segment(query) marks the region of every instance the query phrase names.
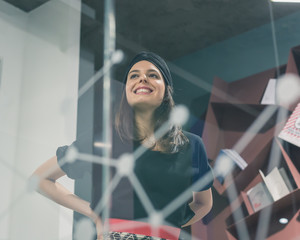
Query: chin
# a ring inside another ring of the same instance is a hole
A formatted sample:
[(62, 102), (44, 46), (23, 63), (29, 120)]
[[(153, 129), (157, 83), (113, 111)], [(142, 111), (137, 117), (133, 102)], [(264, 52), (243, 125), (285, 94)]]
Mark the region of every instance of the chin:
[(137, 102), (139, 103), (135, 103), (130, 106), (135, 110), (141, 111), (150, 110), (155, 110), (158, 106), (159, 108), (160, 104), (155, 104), (152, 102)]

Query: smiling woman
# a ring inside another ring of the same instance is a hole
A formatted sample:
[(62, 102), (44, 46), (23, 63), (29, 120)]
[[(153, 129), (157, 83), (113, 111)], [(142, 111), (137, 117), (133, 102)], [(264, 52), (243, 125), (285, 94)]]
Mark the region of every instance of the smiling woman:
[[(122, 95), (119, 112), (117, 114), (115, 124), (121, 139), (126, 140), (145, 142), (148, 138), (153, 139), (153, 133), (159, 129), (168, 119), (172, 110), (175, 105), (172, 95), (173, 93), (173, 80), (169, 69), (166, 63), (161, 57), (154, 53), (150, 52), (141, 52), (134, 57), (130, 63), (124, 76), (125, 90)], [(188, 140), (182, 132), (180, 127), (174, 125), (167, 135), (160, 139), (158, 139), (155, 147), (158, 148), (162, 151), (171, 153), (177, 151), (186, 145)], [(143, 93), (149, 89), (150, 89), (150, 93), (142, 94), (137, 94), (138, 89), (142, 89)]]
[[(118, 167), (117, 171), (112, 170), (112, 179), (116, 177), (122, 180), (114, 190), (112, 194), (110, 210), (110, 219), (101, 219), (101, 212), (97, 210), (103, 199), (102, 192), (98, 187), (101, 182), (101, 166), (97, 164), (93, 165), (93, 196), (91, 204), (69, 193), (56, 183), (56, 179), (66, 174), (73, 179), (81, 178), (84, 172), (90, 169), (87, 162), (78, 160), (66, 163), (64, 159), (69, 157), (71, 151), (74, 147), (80, 151), (80, 139), (76, 141), (71, 146), (64, 146), (57, 149), (56, 156), (38, 168), (34, 174), (41, 176), (51, 167), (57, 167), (57, 171), (47, 178), (41, 181), (40, 188), (41, 192), (55, 201), (87, 216), (93, 220), (96, 226), (98, 239), (103, 239), (103, 224), (107, 221), (111, 222), (109, 239), (126, 235), (126, 239), (130, 236), (135, 239), (178, 239), (181, 228), (188, 226), (202, 219), (210, 210), (212, 206), (212, 197), (211, 188), (213, 181), (213, 174), (209, 165), (202, 139), (198, 136), (182, 130), (175, 122), (171, 123), (163, 136), (157, 139), (155, 137), (155, 132), (169, 120), (170, 114), (175, 105), (172, 97), (173, 89), (173, 82), (168, 66), (162, 58), (152, 52), (141, 52), (130, 63), (124, 77), (124, 87), (119, 110), (116, 117), (112, 153), (114, 159), (118, 159), (121, 167), (126, 169), (131, 158), (122, 157), (124, 153), (128, 153), (128, 145), (133, 150), (144, 149), (144, 153), (134, 159), (131, 172)], [(186, 192), (186, 200), (178, 204), (173, 201)], [(156, 228), (153, 231), (153, 224)]]
[(126, 85), (126, 94), (127, 100), (130, 106), (136, 111), (143, 111), (147, 110), (151, 115), (150, 111), (154, 111), (162, 102), (165, 92), (165, 84), (162, 75), (156, 66), (150, 62), (143, 60), (133, 65), (128, 75)]

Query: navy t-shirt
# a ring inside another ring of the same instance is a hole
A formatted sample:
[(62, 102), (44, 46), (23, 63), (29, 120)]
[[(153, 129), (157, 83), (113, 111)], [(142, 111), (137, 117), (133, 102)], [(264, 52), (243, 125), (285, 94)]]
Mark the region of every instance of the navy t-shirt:
[[(197, 135), (184, 131), (184, 135), (189, 139), (189, 143), (185, 149), (173, 154), (169, 154), (146, 149), (143, 155), (136, 160), (134, 168), (134, 173), (144, 189), (153, 206), (157, 210), (162, 210), (182, 193), (188, 189), (190, 194), (184, 203), (177, 207), (170, 215), (166, 217), (166, 221), (172, 225), (179, 227), (189, 221), (194, 215), (193, 211), (189, 208), (188, 204), (192, 198), (192, 191), (197, 192), (209, 189), (212, 186), (214, 177), (210, 166), (209, 166), (206, 153), (202, 139)], [(110, 217), (130, 219), (145, 219), (148, 215), (143, 204), (135, 190), (129, 187), (130, 182), (124, 176), (112, 196), (111, 213)], [(64, 163), (62, 160), (69, 146), (62, 146), (57, 149), (56, 153), (58, 162), (62, 169), (70, 178), (75, 179), (81, 178), (86, 171), (91, 171), (91, 164), (85, 161), (77, 160), (71, 163)], [(94, 208), (102, 195), (98, 193), (97, 186), (93, 186), (93, 191), (96, 191), (90, 207)], [(101, 178), (101, 172), (94, 168), (93, 173), (94, 184), (98, 183)], [(80, 146), (79, 141), (74, 141), (71, 145), (75, 146), (80, 151)], [(112, 149), (120, 149), (121, 140)], [(137, 144), (133, 144), (133, 149), (140, 147), (145, 148)]]

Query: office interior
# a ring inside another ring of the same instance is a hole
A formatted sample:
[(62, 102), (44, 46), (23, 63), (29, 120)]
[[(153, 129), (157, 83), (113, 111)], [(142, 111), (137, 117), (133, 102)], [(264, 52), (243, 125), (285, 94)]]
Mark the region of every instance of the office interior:
[[(29, 0), (25, 1), (5, 0), (0, 2), (0, 139), (2, 148), (0, 155), (1, 202), (0, 209), (0, 239), (23, 239), (66, 240), (88, 238), (95, 239), (93, 234), (82, 235), (80, 225), (85, 217), (53, 202), (35, 191), (35, 186), (29, 180), (32, 173), (39, 165), (54, 155), (58, 146), (68, 145), (83, 133), (87, 136), (86, 152), (93, 155), (101, 143), (101, 133), (104, 128), (102, 116), (110, 111), (104, 108), (103, 68), (108, 60), (105, 50), (109, 45), (110, 54), (117, 50), (123, 60), (109, 67), (112, 86), (111, 96), (113, 100), (119, 99), (124, 72), (130, 59), (139, 52), (145, 50), (157, 53), (167, 61), (173, 77), (175, 104), (185, 106), (190, 113), (182, 128), (202, 137), (211, 166), (216, 171), (221, 149), (234, 149), (246, 160), (247, 166), (242, 169), (236, 165), (220, 179), (216, 173), (212, 189), (214, 202), (211, 212), (187, 231), (190, 239), (217, 240), (250, 239), (287, 240), (300, 239), (300, 174), (300, 140), (291, 141), (278, 136), (300, 103), (300, 3), (263, 0), (168, 0), (156, 1), (134, 0)], [(268, 176), (274, 168), (283, 169), (291, 186), (287, 194), (271, 202), (259, 210), (252, 208), (248, 190), (265, 181), (261, 175)], [(61, 184), (87, 201), (91, 200), (91, 175), (84, 175), (82, 179), (74, 181), (65, 176), (58, 180)], [(265, 94), (271, 94), (275, 101), (264, 101)], [(267, 91), (272, 79), (277, 87)], [(108, 23), (108, 17), (115, 20)]]

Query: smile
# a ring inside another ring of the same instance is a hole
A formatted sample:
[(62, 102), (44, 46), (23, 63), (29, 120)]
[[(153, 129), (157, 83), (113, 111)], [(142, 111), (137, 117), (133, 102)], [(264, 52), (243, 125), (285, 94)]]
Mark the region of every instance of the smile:
[(149, 88), (139, 88), (133, 92), (136, 94), (149, 94), (154, 90), (152, 90)]

